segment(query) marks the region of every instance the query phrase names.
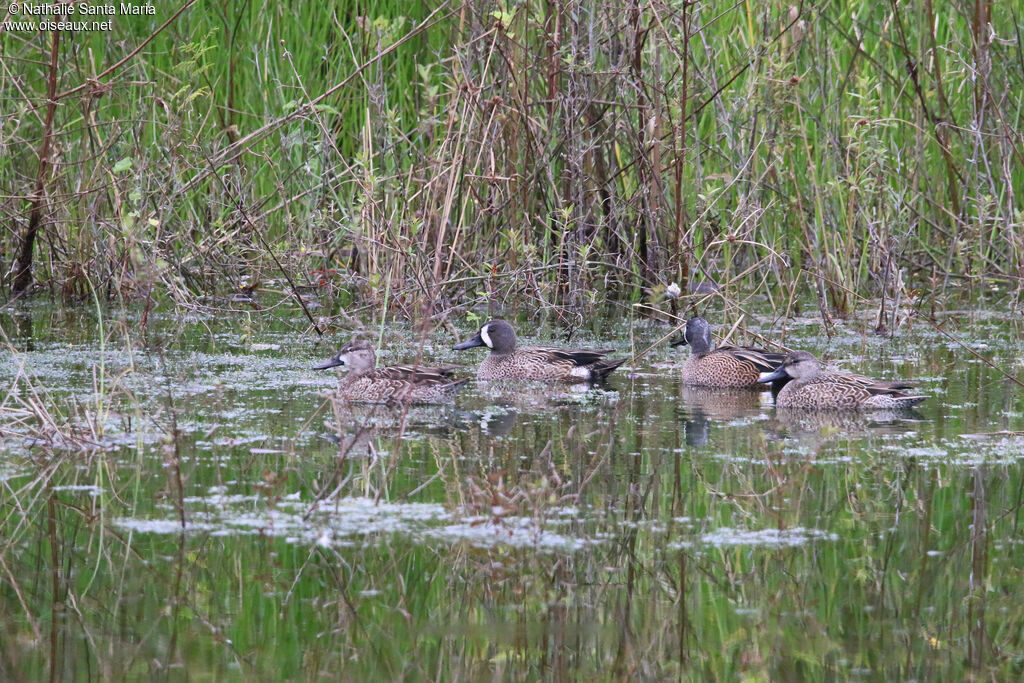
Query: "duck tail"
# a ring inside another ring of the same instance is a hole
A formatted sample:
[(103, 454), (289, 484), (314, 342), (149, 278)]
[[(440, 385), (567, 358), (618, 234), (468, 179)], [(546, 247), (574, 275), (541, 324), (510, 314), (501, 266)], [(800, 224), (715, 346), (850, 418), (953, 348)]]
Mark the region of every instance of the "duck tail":
[(623, 358), (621, 359), (613, 359), (601, 360), (596, 362), (590, 366), (591, 374), (591, 379), (596, 380), (603, 380), (612, 372), (629, 359)]

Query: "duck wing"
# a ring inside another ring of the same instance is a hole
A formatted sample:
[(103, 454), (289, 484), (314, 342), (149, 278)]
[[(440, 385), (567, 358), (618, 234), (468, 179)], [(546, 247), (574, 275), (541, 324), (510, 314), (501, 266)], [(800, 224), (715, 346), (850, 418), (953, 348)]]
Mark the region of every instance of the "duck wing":
[(880, 381), (866, 376), (850, 373), (833, 373), (845, 376), (848, 381), (856, 383), (874, 394), (887, 394), (897, 392), (901, 390), (911, 389), (915, 386), (913, 382), (902, 380), (891, 382)]
[(890, 395), (896, 397), (909, 397), (905, 390), (914, 387), (913, 383), (905, 381), (886, 382), (851, 373), (829, 372), (819, 373), (818, 378), (864, 390), (873, 395)]
[(577, 349), (566, 349), (554, 347), (529, 347), (521, 351), (523, 351), (545, 356), (550, 359), (562, 361), (568, 361), (577, 366), (589, 366), (601, 360), (603, 356), (613, 352), (615, 349), (601, 349), (597, 350)]
[(379, 368), (373, 372), (376, 378), (420, 384), (447, 384), (453, 380), (452, 374), (456, 370), (456, 366), (423, 367), (408, 365), (396, 365)]
[(910, 395), (905, 390), (913, 388), (913, 383), (904, 381), (890, 382), (877, 381), (872, 382), (865, 387), (868, 391), (874, 395), (891, 395), (895, 397), (909, 397)]
[(717, 348), (715, 351), (727, 352), (736, 357), (752, 364), (759, 370), (763, 372), (770, 372), (776, 370), (782, 363), (785, 357), (784, 353), (772, 352), (754, 347), (748, 347), (725, 345)]

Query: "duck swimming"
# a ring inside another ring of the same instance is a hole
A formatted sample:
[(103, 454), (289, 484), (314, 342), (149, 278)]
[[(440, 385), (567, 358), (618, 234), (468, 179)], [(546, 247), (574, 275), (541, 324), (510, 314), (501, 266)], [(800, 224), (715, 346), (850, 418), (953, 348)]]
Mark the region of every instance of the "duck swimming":
[(479, 380), (528, 380), (570, 382), (590, 382), (604, 379), (627, 359), (604, 359), (613, 349), (590, 350), (561, 348), (541, 346), (517, 347), (517, 337), (514, 328), (504, 320), (494, 319), (484, 324), (473, 338), (453, 346), (454, 350), (462, 350), (484, 345), (491, 351), (478, 368), (477, 376)]
[(822, 370), (817, 360), (810, 352), (796, 351), (787, 355), (775, 371), (761, 374), (759, 382), (764, 383), (776, 382), (785, 378), (792, 379), (777, 393), (776, 406), (786, 408), (831, 409), (907, 409), (924, 401), (928, 396), (909, 394), (904, 391), (912, 386), (906, 382), (883, 382), (855, 374)]
[[(770, 388), (765, 384), (758, 383), (762, 373), (772, 371), (782, 363), (784, 354), (751, 347), (724, 345), (716, 348), (712, 342), (710, 326), (704, 318), (698, 316), (688, 320), (682, 337), (670, 343), (673, 347), (689, 345), (693, 351), (682, 367), (682, 378), (685, 385), (721, 388), (747, 388), (761, 390)], [(773, 386), (776, 392), (781, 386), (777, 381)]]
[(338, 367), (347, 368), (347, 372), (340, 377), (336, 396), (340, 399), (355, 402), (384, 404), (403, 403), (444, 403), (452, 400), (456, 391), (467, 383), (468, 379), (454, 379), (451, 375), (455, 368), (446, 366), (429, 368), (401, 365), (376, 368), (376, 354), (372, 345), (363, 340), (354, 340), (345, 344), (330, 360), (312, 368), (317, 370)]

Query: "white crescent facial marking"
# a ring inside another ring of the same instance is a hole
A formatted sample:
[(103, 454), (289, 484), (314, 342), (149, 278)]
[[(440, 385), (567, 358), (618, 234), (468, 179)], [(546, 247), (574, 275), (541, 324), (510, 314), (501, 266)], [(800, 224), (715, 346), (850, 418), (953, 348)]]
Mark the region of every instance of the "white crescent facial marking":
[(487, 347), (492, 349), (494, 348), (490, 337), (488, 331), (488, 325), (484, 325), (480, 331), (480, 335)]

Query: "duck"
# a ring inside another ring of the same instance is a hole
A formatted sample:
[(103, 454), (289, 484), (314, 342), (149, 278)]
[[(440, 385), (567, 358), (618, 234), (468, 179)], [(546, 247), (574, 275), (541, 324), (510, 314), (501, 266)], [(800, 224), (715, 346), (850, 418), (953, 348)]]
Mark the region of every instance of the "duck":
[(451, 377), (456, 367), (425, 367), (398, 365), (376, 368), (376, 354), (373, 346), (364, 340), (352, 340), (343, 345), (339, 351), (327, 361), (312, 368), (318, 370), (340, 367), (347, 368), (347, 372), (341, 376), (335, 397), (344, 401), (379, 404), (447, 403), (453, 400), (455, 392), (467, 383), (468, 379), (455, 379)]
[(692, 353), (684, 363), (681, 371), (683, 383), (692, 386), (719, 388), (739, 388), (761, 390), (771, 388), (777, 393), (790, 378), (780, 379), (771, 386), (759, 382), (762, 373), (774, 371), (782, 362), (785, 354), (752, 347), (724, 345), (716, 348), (712, 341), (710, 324), (702, 317), (696, 316), (688, 320), (682, 337), (670, 342), (671, 347), (687, 345), (691, 347)]
[(883, 382), (859, 375), (822, 370), (814, 355), (806, 351), (797, 351), (787, 354), (775, 371), (763, 373), (759, 379), (760, 383), (772, 383), (787, 378), (791, 380), (776, 395), (776, 406), (782, 408), (829, 409), (849, 410), (868, 409), (901, 410), (908, 409), (928, 399), (926, 395), (912, 394), (905, 392), (913, 386), (906, 382)]
[(550, 381), (572, 383), (601, 381), (627, 360), (623, 359), (604, 359), (614, 349), (587, 350), (581, 349), (566, 349), (543, 346), (517, 347), (517, 336), (513, 327), (505, 320), (493, 319), (482, 325), (475, 336), (454, 346), (453, 350), (463, 350), (485, 345), (491, 352), (481, 363), (477, 372), (477, 378), (484, 381), (499, 380)]

